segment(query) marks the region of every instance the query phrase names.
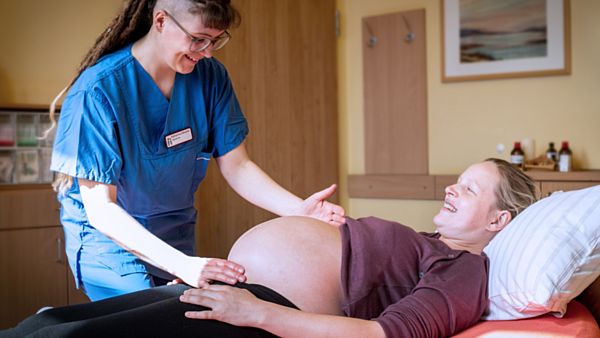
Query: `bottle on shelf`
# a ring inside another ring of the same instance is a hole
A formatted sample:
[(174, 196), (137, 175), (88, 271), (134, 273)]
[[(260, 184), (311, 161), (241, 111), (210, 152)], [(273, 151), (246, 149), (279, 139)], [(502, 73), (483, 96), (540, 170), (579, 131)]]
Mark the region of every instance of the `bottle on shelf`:
[(553, 170), (557, 170), (558, 158), (558, 153), (554, 146), (554, 142), (549, 142), (549, 145), (547, 150), (545, 154), (547, 159), (552, 161), (554, 164)]
[(570, 150), (568, 141), (563, 141), (558, 156), (558, 168), (560, 172), (568, 172), (572, 170), (572, 151)]
[(554, 146), (554, 142), (549, 142), (549, 144), (548, 148), (546, 152), (546, 156), (547, 158), (552, 160), (555, 162), (557, 162), (557, 152)]
[(524, 151), (522, 150), (520, 142), (514, 142), (514, 146), (510, 154), (510, 162), (514, 165), (521, 167), (524, 165), (525, 157)]
[(535, 140), (532, 138), (524, 138), (520, 140), (521, 149), (523, 150), (524, 156), (524, 163), (529, 160), (533, 160), (535, 157)]

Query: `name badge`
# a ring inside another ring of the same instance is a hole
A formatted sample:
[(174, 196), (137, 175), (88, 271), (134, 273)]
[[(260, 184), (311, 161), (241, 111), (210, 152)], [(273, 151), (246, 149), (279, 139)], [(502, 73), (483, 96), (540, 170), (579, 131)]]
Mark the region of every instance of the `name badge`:
[(191, 141), (193, 138), (191, 128), (187, 128), (169, 135), (165, 136), (165, 140), (167, 148), (171, 148), (180, 144), (182, 144)]

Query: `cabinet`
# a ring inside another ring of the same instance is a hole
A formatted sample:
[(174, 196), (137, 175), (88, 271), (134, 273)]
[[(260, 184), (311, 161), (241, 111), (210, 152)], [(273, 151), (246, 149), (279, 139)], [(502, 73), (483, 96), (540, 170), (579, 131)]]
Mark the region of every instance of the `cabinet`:
[(61, 306), (88, 301), (81, 291), (75, 289), (64, 251), (64, 240), (63, 231), (59, 221), (59, 207), (55, 193), (48, 184), (30, 184), (26, 185), (0, 185), (0, 329), (13, 326), (42, 307), (47, 306)]
[(526, 173), (538, 182), (539, 186), (538, 187), (542, 198), (543, 197), (548, 196), (553, 192), (562, 190), (563, 191), (582, 189), (585, 188), (600, 184), (600, 170), (586, 170), (582, 171), (564, 172), (542, 171), (527, 171)]
[(0, 184), (23, 183), (48, 183), (52, 181), (52, 174), (49, 168), (54, 137), (53, 132), (43, 138), (44, 133), (51, 125), (49, 114), (44, 109), (28, 108), (13, 109), (9, 108), (0, 108)]

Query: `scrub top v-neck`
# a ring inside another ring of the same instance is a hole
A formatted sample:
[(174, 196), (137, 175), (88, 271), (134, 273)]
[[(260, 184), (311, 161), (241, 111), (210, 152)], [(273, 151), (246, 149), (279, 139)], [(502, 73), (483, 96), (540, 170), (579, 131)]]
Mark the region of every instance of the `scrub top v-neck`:
[[(151, 77), (131, 53), (131, 45), (100, 59), (97, 64), (84, 71), (67, 94), (62, 107), (50, 169), (75, 177), (117, 186), (117, 203), (152, 233), (186, 254), (194, 254), (194, 229), (197, 211), (194, 207), (194, 192), (204, 177), (210, 157), (219, 157), (240, 145), (248, 134), (248, 128), (224, 66), (213, 58), (200, 60), (191, 74), (176, 74), (170, 101), (165, 97)], [(69, 261), (76, 276), (79, 271), (79, 257), (84, 250), (92, 250), (101, 262), (120, 274), (149, 271), (159, 276), (165, 275), (121, 248), (90, 225), (81, 201), (77, 179), (66, 193), (58, 196), (61, 206), (61, 221), (64, 227)]]

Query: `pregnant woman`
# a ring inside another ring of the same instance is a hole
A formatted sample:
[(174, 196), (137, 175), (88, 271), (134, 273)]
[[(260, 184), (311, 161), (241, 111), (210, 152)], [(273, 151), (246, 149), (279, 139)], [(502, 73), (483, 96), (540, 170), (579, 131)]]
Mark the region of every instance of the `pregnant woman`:
[(300, 217), (279, 218), (257, 226), (240, 237), (231, 250), (229, 258), (245, 267), (248, 284), (240, 282), (234, 286), (214, 284), (198, 289), (180, 285), (174, 285), (142, 291), (89, 304), (52, 309), (27, 319), (14, 329), (0, 334), (57, 336), (78, 335), (84, 336), (257, 337), (285, 336), (290, 337), (449, 337), (477, 322), (487, 306), (487, 258), (482, 252), (485, 245), (521, 211), (535, 201), (536, 187), (530, 178), (503, 160), (489, 159), (484, 162), (472, 165), (460, 176), (457, 183), (447, 187), (443, 206), (434, 219), (437, 233), (420, 233), (400, 224), (375, 218), (350, 219), (338, 229), (315, 219)]

